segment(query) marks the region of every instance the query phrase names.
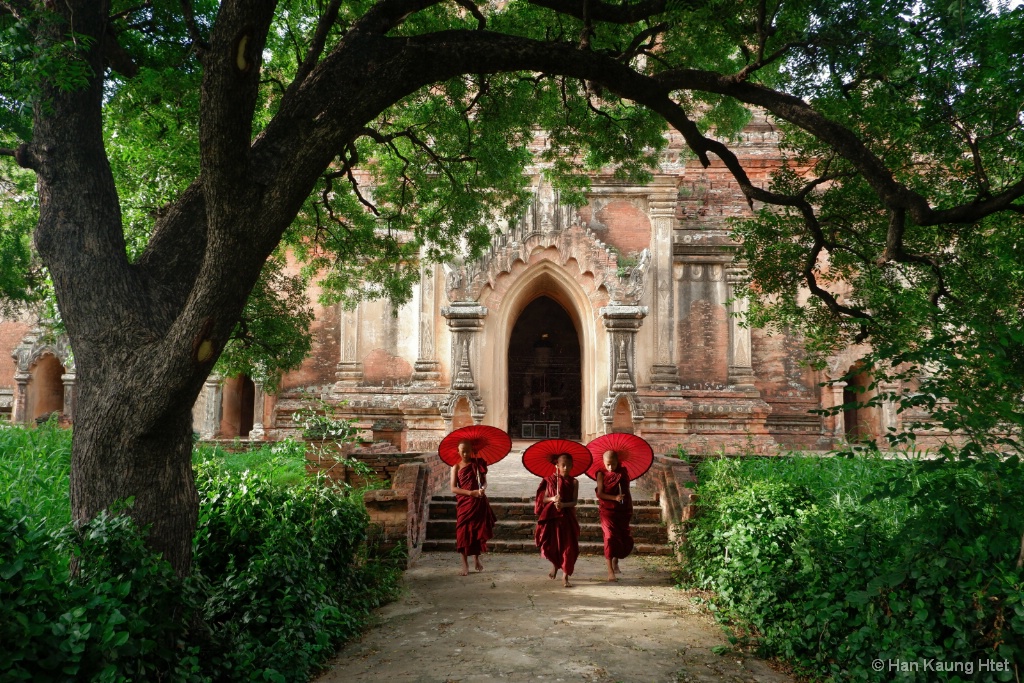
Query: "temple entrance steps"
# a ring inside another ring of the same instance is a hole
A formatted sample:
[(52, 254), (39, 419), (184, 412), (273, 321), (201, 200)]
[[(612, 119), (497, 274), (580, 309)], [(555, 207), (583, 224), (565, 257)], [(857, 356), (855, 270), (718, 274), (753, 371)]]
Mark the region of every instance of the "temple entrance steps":
[[(534, 540), (535, 518), (533, 497), (489, 497), (489, 501), (497, 519), (494, 531), (495, 535), (488, 543), (488, 552), (538, 553)], [(659, 505), (652, 500), (634, 500), (634, 509), (631, 527), (635, 543), (634, 553), (648, 555), (672, 555), (667, 529), (663, 522)], [(454, 495), (438, 495), (431, 499), (425, 539), (423, 551), (455, 551), (456, 504)], [(581, 528), (580, 553), (584, 555), (603, 555), (603, 539), (596, 499), (582, 499), (577, 507), (577, 515)]]

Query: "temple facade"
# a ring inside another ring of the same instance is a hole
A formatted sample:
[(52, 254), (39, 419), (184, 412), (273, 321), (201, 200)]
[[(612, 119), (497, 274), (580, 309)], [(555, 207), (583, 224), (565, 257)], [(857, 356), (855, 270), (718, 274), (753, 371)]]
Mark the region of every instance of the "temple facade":
[[(658, 451), (775, 453), (779, 448), (828, 449), (850, 437), (874, 437), (899, 426), (896, 411), (886, 406), (848, 411), (833, 418), (809, 412), (850, 401), (854, 387), (820, 385), (853, 369), (864, 350), (848, 349), (820, 373), (803, 364), (803, 346), (797, 336), (770, 335), (743, 324), (747, 302), (733, 292), (744, 271), (729, 233), (729, 220), (753, 215), (730, 173), (718, 161), (706, 169), (685, 153), (681, 139), (673, 136), (654, 179), (646, 185), (626, 184), (609, 175), (595, 174), (585, 207), (575, 208), (560, 201), (559, 193), (535, 176), (533, 202), (523, 217), (496, 237), (488, 252), (475, 261), (424, 266), (410, 303), (395, 311), (387, 301), (365, 301), (353, 310), (315, 304), (314, 349), (302, 368), (284, 377), (275, 396), (247, 377), (210, 377), (194, 408), (194, 428), (204, 438), (280, 439), (296, 430), (292, 413), (319, 398), (378, 438), (388, 438), (405, 451), (431, 451), (450, 429), (478, 422), (499, 427), (524, 440), (559, 436), (585, 441), (611, 431), (633, 432), (649, 440)], [(31, 422), (56, 410), (73, 420), (74, 369), (67, 345), (46, 337), (33, 320), (0, 320), (0, 343), (10, 351), (0, 354), (0, 408), (15, 422)], [(781, 162), (776, 130), (764, 118), (749, 124), (733, 147), (754, 182), (764, 185)]]

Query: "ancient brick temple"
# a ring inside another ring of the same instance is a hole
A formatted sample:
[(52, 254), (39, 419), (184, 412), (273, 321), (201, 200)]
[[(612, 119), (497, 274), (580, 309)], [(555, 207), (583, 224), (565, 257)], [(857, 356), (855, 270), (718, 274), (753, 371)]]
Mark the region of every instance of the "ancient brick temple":
[[(733, 294), (741, 273), (727, 219), (752, 215), (729, 172), (717, 161), (707, 170), (684, 153), (681, 140), (674, 136), (652, 181), (645, 185), (624, 184), (610, 175), (595, 175), (587, 205), (577, 210), (561, 202), (558, 193), (535, 177), (535, 199), (521, 221), (504, 230), (481, 260), (424, 267), (410, 304), (396, 311), (385, 301), (366, 301), (351, 311), (317, 305), (313, 353), (300, 370), (286, 376), (274, 397), (248, 378), (210, 378), (194, 409), (195, 429), (204, 437), (277, 438), (293, 431), (292, 412), (316, 396), (405, 451), (430, 451), (449, 430), (476, 422), (505, 428), (517, 438), (569, 437), (586, 441), (608, 431), (640, 434), (665, 453), (680, 445), (692, 452), (775, 452), (778, 447), (825, 449), (846, 436), (875, 436), (897, 425), (897, 414), (889, 407), (860, 409), (827, 419), (808, 411), (849, 402), (852, 387), (818, 385), (853, 368), (863, 350), (851, 349), (833, 360), (825, 374), (802, 365), (802, 343), (792, 336), (770, 336), (741, 324), (746, 302)], [(73, 413), (74, 371), (65, 348), (47, 339), (26, 320), (0, 320), (0, 342), (13, 351), (14, 364), (0, 360), (0, 407), (16, 421), (28, 423), (51, 410)], [(762, 118), (747, 126), (734, 148), (754, 182), (764, 184), (780, 162), (777, 132)], [(854, 383), (871, 383), (861, 375)]]

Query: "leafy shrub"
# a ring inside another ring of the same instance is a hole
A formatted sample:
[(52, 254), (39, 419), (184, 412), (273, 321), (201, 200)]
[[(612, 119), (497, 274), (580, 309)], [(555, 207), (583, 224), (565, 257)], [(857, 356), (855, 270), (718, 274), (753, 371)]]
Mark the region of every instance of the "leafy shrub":
[[(336, 491), (312, 483), (285, 489), (251, 473), (224, 473), (203, 464), (199, 479), (201, 498), (199, 523), (195, 543), (195, 569), (208, 581), (204, 620), (210, 625), (221, 652), (220, 664), (237, 681), (239, 671), (255, 677), (284, 675), (284, 680), (299, 680), (334, 650), (336, 642), (357, 633), (368, 610), (387, 597), (394, 578), (386, 568), (367, 567), (360, 555), (368, 519), (363, 507)], [(341, 602), (340, 597), (357, 587), (368, 593), (357, 600)], [(359, 575), (364, 571), (385, 573), (384, 580), (368, 581)]]
[[(699, 467), (701, 514), (690, 531), (684, 549), (686, 583), (714, 591), (713, 607), (720, 617), (755, 634), (764, 653), (783, 656), (811, 675), (837, 681), (892, 680), (894, 671), (875, 672), (873, 660), (972, 662), (977, 680), (1013, 680), (1014, 672), (980, 671), (978, 661), (1024, 662), (1024, 570), (1016, 566), (1024, 520), (1018, 508), (1024, 499), (1024, 469), (1018, 459), (991, 456), (974, 460), (898, 461), (877, 457), (707, 461)], [(923, 671), (900, 674), (906, 681), (959, 680), (956, 673)]]
[[(128, 516), (101, 515), (76, 532), (71, 526), (67, 496), (70, 435), (62, 430), (0, 430), (0, 465), (16, 479), (3, 481), (0, 499), (0, 671), (2, 680), (165, 681), (304, 681), (346, 639), (359, 631), (370, 610), (393, 596), (399, 572), (392, 563), (372, 561), (365, 542), (367, 518), (360, 499), (314, 484), (304, 477), (297, 484), (285, 485), (304, 464), (302, 445), (242, 456), (197, 458), (200, 522), (194, 542), (194, 572), (183, 580), (149, 550)], [(27, 487), (17, 477), (50, 484), (30, 509), (15, 497)], [(72, 558), (80, 571), (72, 577), (68, 567)]]
[[(155, 680), (168, 675), (176, 681), (201, 680), (194, 652), (184, 646), (196, 599), (187, 582), (179, 580), (170, 566), (149, 550), (129, 517), (102, 514), (76, 532), (69, 527), (52, 536), (40, 525), (30, 526), (19, 503), (0, 508), (0, 643), (0, 666), (6, 680), (47, 681), (85, 680), (92, 681)], [(74, 576), (68, 577), (67, 557), (74, 557), (80, 571)]]

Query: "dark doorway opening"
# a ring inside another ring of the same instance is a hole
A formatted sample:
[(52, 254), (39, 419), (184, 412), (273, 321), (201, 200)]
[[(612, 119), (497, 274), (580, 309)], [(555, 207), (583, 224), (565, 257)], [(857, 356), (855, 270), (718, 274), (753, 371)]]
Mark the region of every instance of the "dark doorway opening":
[(509, 430), (514, 438), (536, 439), (551, 438), (579, 438), (581, 433), (582, 387), (581, 352), (578, 332), (565, 309), (550, 297), (540, 297), (529, 304), (520, 315), (511, 333), (508, 362)]

